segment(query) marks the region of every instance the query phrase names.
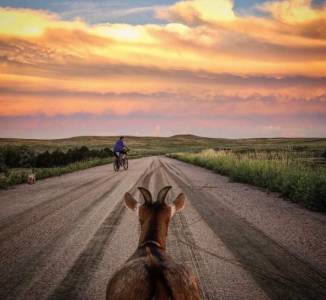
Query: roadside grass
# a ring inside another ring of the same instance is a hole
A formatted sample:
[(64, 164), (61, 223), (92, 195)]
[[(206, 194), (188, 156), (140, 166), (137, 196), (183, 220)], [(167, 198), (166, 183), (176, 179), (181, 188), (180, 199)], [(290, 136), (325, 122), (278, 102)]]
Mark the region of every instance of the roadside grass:
[[(239, 139), (211, 138), (190, 135), (177, 135), (169, 137), (146, 137), (126, 136), (126, 141), (130, 149), (129, 158), (138, 158), (147, 156), (164, 155), (172, 153), (201, 151), (208, 148), (217, 149), (225, 149), (239, 154), (252, 152), (253, 150), (279, 153), (282, 149), (286, 148), (292, 153), (298, 153), (301, 160), (310, 165), (318, 165), (325, 164), (326, 160), (326, 138), (273, 138)], [(4, 147), (26, 147), (38, 153), (48, 151), (51, 153), (58, 150), (65, 153), (71, 149), (87, 146), (92, 151), (112, 147), (117, 139), (117, 136), (82, 136), (63, 139), (48, 140), (28, 139), (16, 139), (0, 138), (0, 149)], [(105, 158), (97, 157), (99, 158), (86, 160), (81, 161), (60, 167), (48, 168), (40, 168), (36, 169), (38, 179), (59, 175), (107, 163)], [(0, 153), (0, 188), (26, 182), (28, 174), (31, 169), (27, 169), (1, 168), (1, 150)]]
[[(299, 158), (301, 154), (293, 154), (288, 151), (235, 153), (234, 151), (223, 151), (206, 150), (198, 153), (177, 153), (169, 156), (183, 161), (210, 169), (220, 174), (229, 176), (234, 181), (246, 183), (261, 187), (273, 192), (277, 192), (294, 202), (303, 204), (306, 208), (317, 211), (326, 211), (326, 167), (321, 165), (312, 165)], [(302, 158), (306, 158), (304, 154)]]
[[(18, 184), (27, 183), (28, 175), (32, 173), (32, 169), (36, 176), (36, 180), (57, 176), (63, 175), (69, 173), (94, 167), (107, 164), (113, 162), (114, 157), (108, 157), (104, 158), (92, 158), (84, 160), (71, 163), (65, 166), (60, 166), (44, 168), (9, 168), (4, 172), (0, 173), (0, 189), (4, 189)], [(150, 156), (163, 155), (167, 153), (158, 149), (151, 150), (141, 149), (137, 149), (136, 151), (134, 150), (131, 155), (128, 156), (129, 160)]]
[[(239, 139), (211, 138), (189, 135), (176, 135), (169, 137), (148, 137), (126, 136), (126, 141), (129, 148), (142, 154), (150, 152), (154, 154), (159, 153), (170, 153), (196, 151), (212, 148), (221, 148), (234, 149), (246, 151), (247, 149), (274, 150), (282, 149), (286, 147), (291, 147), (300, 151), (306, 151), (304, 150), (314, 151), (318, 154), (326, 149), (326, 138), (261, 138)], [(47, 150), (51, 152), (57, 149), (61, 150), (65, 152), (72, 148), (86, 146), (91, 149), (102, 149), (107, 147), (111, 149), (118, 137), (116, 136), (82, 136), (63, 139), (44, 140), (36, 139), (28, 139), (0, 138), (0, 147), (7, 146), (26, 146), (38, 152), (42, 152)]]
[[(114, 160), (112, 157), (107, 158), (96, 158), (77, 162), (64, 166), (60, 167), (42, 168), (33, 168), (36, 175), (37, 180), (61, 175), (89, 168), (110, 163)], [(0, 189), (5, 189), (9, 187), (17, 184), (26, 183), (28, 175), (31, 173), (31, 169), (11, 169), (0, 176)]]

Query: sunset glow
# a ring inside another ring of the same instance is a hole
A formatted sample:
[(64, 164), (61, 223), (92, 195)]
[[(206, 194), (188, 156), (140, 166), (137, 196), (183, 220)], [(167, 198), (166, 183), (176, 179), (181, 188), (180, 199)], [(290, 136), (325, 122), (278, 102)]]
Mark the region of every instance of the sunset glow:
[[(36, 137), (49, 138), (79, 135), (102, 135), (125, 134), (140, 135), (188, 133), (219, 137), (326, 136), (326, 6), (309, 0), (268, 1), (258, 1), (250, 7), (238, 7), (236, 0), (187, 0), (174, 3), (161, 1), (146, 10), (127, 7), (129, 19), (123, 14), (118, 21), (111, 22), (110, 16), (105, 17), (106, 22), (92, 21), (84, 16), (82, 11), (71, 17), (66, 16), (68, 8), (55, 12), (52, 7), (26, 7), (22, 5), (10, 6), (0, 0), (0, 137)], [(144, 11), (152, 14), (145, 21), (137, 24), (137, 20)], [(103, 13), (103, 7), (99, 4), (98, 11)]]

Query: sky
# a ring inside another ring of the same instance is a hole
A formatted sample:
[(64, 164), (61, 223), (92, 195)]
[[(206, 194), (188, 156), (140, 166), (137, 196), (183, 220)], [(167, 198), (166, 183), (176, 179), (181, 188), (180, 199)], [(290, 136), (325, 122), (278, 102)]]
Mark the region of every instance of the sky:
[(90, 1), (0, 0), (0, 137), (41, 138), (58, 138), (85, 135), (131, 135), (170, 136), (175, 134), (188, 133), (204, 136), (232, 138), (261, 137), (326, 137), (326, 1), (296, 0), (272, 1), (244, 0), (150, 0)]

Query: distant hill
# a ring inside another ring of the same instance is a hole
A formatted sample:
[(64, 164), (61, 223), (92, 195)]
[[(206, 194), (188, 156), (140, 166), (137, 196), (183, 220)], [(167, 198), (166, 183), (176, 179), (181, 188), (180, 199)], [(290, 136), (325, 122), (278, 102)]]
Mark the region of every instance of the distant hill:
[(186, 138), (190, 139), (195, 138), (204, 138), (202, 137), (190, 134), (177, 134), (179, 135), (174, 135), (169, 138)]
[[(194, 151), (209, 148), (222, 148), (245, 149), (253, 148), (258, 149), (276, 149), (288, 147), (293, 147), (300, 150), (326, 150), (326, 138), (259, 138), (237, 139), (213, 138), (202, 137), (189, 134), (181, 134), (168, 137), (148, 137), (126, 136), (126, 141), (131, 150), (134, 155), (141, 155), (145, 153), (147, 155), (152, 155), (183, 151)], [(74, 137), (61, 139), (28, 139), (0, 138), (0, 147), (8, 145), (24, 146), (29, 146), (39, 151), (59, 149), (66, 150), (70, 148), (77, 147), (84, 145), (90, 148), (102, 148), (107, 147), (112, 148), (118, 136), (78, 136)]]

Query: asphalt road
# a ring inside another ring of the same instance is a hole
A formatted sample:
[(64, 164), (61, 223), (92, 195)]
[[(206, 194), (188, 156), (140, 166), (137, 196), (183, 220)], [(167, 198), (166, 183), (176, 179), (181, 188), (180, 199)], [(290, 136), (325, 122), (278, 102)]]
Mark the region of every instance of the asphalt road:
[(203, 299), (326, 299), (326, 216), (308, 211), (281, 199), (275, 194), (270, 194), (251, 186), (231, 182), (226, 178), (204, 169), (163, 157), (155, 157), (132, 160), (128, 171), (113, 172), (112, 165), (102, 166), (54, 178), (39, 181), (34, 185), (21, 185), (0, 193), (0, 299), (104, 299), (106, 283), (115, 270), (120, 267), (137, 246), (139, 228), (136, 215), (126, 209), (122, 201), (123, 194), (128, 191), (139, 197), (137, 186), (143, 186), (155, 193), (167, 184), (174, 186), (168, 197), (170, 202), (182, 190), (187, 196), (187, 207), (174, 217), (170, 225), (167, 250), (176, 260), (189, 266), (198, 277)]

